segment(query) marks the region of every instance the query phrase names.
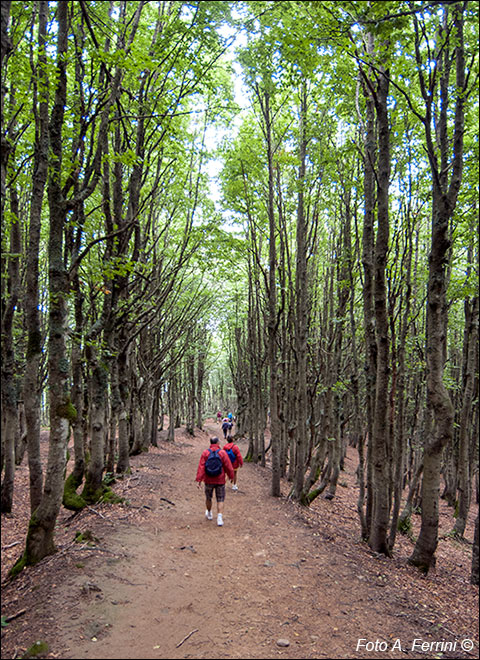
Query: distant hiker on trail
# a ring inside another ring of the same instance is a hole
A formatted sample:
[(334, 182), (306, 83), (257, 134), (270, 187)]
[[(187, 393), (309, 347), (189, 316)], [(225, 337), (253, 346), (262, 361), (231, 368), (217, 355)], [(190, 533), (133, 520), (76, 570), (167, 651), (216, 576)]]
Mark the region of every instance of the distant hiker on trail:
[(205, 517), (210, 521), (213, 517), (212, 510), (213, 490), (215, 490), (217, 505), (217, 526), (223, 526), (223, 518), (225, 494), (225, 487), (226, 475), (232, 482), (235, 475), (229, 456), (224, 450), (220, 448), (219, 440), (216, 436), (210, 439), (210, 447), (202, 452), (197, 471), (196, 480), (199, 486), (203, 481), (205, 485), (206, 506)]
[(217, 413), (217, 422), (220, 423), (221, 423), (222, 419), (222, 414), (219, 410)]
[(230, 435), (227, 438), (227, 442), (223, 448), (227, 453), (231, 461), (234, 472), (234, 476), (232, 488), (233, 491), (238, 491), (237, 476), (238, 468), (243, 466), (243, 459), (240, 451), (237, 445), (233, 441)]
[(227, 416), (228, 417), (228, 421), (231, 423), (233, 423), (233, 415), (230, 411)]
[(227, 437), (227, 435), (229, 435), (231, 430), (233, 426), (233, 423), (229, 421), (228, 417), (224, 417), (222, 425), (222, 429), (224, 436), (225, 440)]

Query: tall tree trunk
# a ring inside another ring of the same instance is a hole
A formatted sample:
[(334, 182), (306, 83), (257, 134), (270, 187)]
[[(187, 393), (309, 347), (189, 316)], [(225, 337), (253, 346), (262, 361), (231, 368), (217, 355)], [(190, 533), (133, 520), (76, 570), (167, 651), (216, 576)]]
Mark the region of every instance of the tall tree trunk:
[(48, 252), (49, 260), (49, 358), (48, 362), (49, 380), (50, 440), (45, 485), (40, 504), (31, 517), (27, 536), (24, 563), (33, 564), (55, 551), (54, 538), (55, 525), (62, 499), (66, 451), (71, 423), (76, 414), (70, 399), (68, 390), (70, 370), (66, 347), (68, 282), (63, 257), (63, 235), (66, 218), (66, 206), (61, 187), (62, 157), (62, 131), (67, 94), (66, 58), (68, 45), (68, 3), (59, 3), (57, 10), (57, 84), (49, 129), (51, 160), (48, 193), (50, 216), (50, 231)]
[(125, 367), (122, 363), (124, 359), (120, 357), (121, 361), (118, 368), (119, 377), (118, 375), (118, 391), (120, 394), (120, 401), (118, 407), (118, 459), (116, 468), (116, 472), (120, 474), (128, 472), (130, 468), (129, 451), (129, 427), (127, 407), (124, 401), (127, 395), (128, 387), (124, 373)]
[(73, 510), (81, 510), (85, 505), (85, 500), (75, 492), (83, 481), (86, 462), (85, 452), (86, 438), (86, 425), (84, 411), (84, 401), (85, 397), (83, 368), (84, 358), (81, 339), (83, 332), (83, 313), (82, 309), (83, 301), (78, 274), (74, 275), (72, 282), (74, 293), (75, 323), (75, 333), (72, 344), (71, 356), (72, 362), (72, 403), (76, 411), (76, 417), (72, 422), (72, 427), (74, 447), (74, 466), (72, 472), (65, 480), (63, 502), (65, 508)]
[(160, 389), (158, 386), (153, 389), (152, 400), (151, 422), (150, 435), (150, 445), (157, 447), (158, 446), (157, 433), (159, 422), (160, 398)]
[[(48, 80), (46, 76), (46, 58), (45, 45), (47, 33), (48, 1), (42, 0), (38, 3), (39, 13), (38, 44), (38, 62), (34, 86), (34, 112), (36, 127), (32, 188), (28, 244), (26, 262), (26, 282), (25, 315), (27, 334), (27, 345), (23, 392), (25, 406), (30, 492), (30, 506), (32, 514), (40, 502), (42, 493), (43, 475), (40, 451), (40, 368), (42, 353), (42, 337), (39, 310), (39, 257), (42, 205), (48, 172)], [(38, 112), (35, 106), (38, 99)]]
[(188, 433), (194, 437), (195, 431), (196, 394), (195, 362), (195, 339), (190, 344), (190, 350), (186, 357), (186, 371), (188, 398), (188, 411), (186, 425), (187, 434)]
[(295, 292), (296, 299), (295, 337), (297, 364), (296, 453), (293, 498), (304, 503), (304, 477), (306, 467), (305, 463), (308, 440), (307, 415), (307, 327), (308, 309), (307, 248), (307, 225), (304, 204), (306, 165), (306, 150), (307, 142), (306, 133), (307, 93), (305, 87), (302, 87), (301, 94), (300, 123), (298, 186), (296, 244), (297, 248)]
[(356, 446), (358, 457), (357, 480), (359, 490), (357, 500), (357, 510), (359, 517), (361, 528), (361, 537), (364, 541), (368, 539), (368, 529), (366, 519), (364, 506), (365, 496), (365, 454), (364, 450), (365, 440), (365, 432), (362, 423), (362, 416), (360, 412), (359, 380), (360, 366), (360, 362), (358, 358), (356, 338), (355, 298), (354, 294), (355, 290), (353, 274), (353, 255), (351, 249), (349, 251), (349, 263), (348, 274), (350, 285), (350, 303), (349, 307), (350, 327), (350, 333), (352, 337), (352, 365), (351, 386), (353, 397), (354, 414), (353, 431), (353, 441)]
[(203, 399), (204, 397), (203, 390), (205, 371), (206, 352), (205, 347), (199, 346), (198, 350), (197, 367), (196, 397), (196, 426), (201, 430), (203, 426)]
[(478, 340), (479, 306), (478, 296), (471, 301), (465, 301), (465, 342), (466, 346), (465, 353), (465, 371), (462, 386), (462, 407), (460, 412), (459, 433), (458, 479), (458, 501), (457, 516), (453, 530), (456, 535), (462, 537), (465, 531), (471, 496), (470, 451), (470, 425), (474, 387), (476, 355)]
[(168, 435), (167, 439), (169, 442), (173, 442), (175, 437), (175, 427), (176, 405), (176, 377), (175, 373), (172, 369), (170, 374), (168, 392), (168, 408), (169, 422)]
[[(407, 263), (405, 268), (407, 272), (406, 298), (405, 307), (401, 323), (399, 343), (397, 353), (397, 382), (395, 396), (395, 410), (394, 435), (392, 444), (393, 488), (393, 506), (389, 537), (389, 549), (394, 547), (398, 525), (404, 483), (405, 461), (405, 367), (406, 343), (409, 325), (410, 305), (411, 251), (411, 244), (408, 249)], [(395, 327), (395, 318), (392, 310), (391, 326)], [(392, 329), (392, 345), (395, 343)]]
[(474, 539), (472, 553), (472, 558), (471, 573), (470, 580), (472, 584), (477, 585), (479, 584), (479, 515), (477, 511), (477, 515), (475, 523)]
[(277, 497), (281, 496), (280, 483), (280, 424), (278, 414), (278, 381), (277, 350), (276, 346), (277, 340), (277, 308), (276, 275), (277, 258), (276, 251), (277, 233), (274, 209), (274, 174), (273, 151), (273, 135), (272, 114), (270, 106), (270, 92), (266, 92), (261, 100), (263, 116), (265, 124), (265, 136), (267, 147), (268, 188), (267, 212), (269, 227), (269, 261), (268, 284), (268, 348), (270, 425), (272, 456), (271, 496)]
[(373, 470), (373, 507), (369, 539), (369, 544), (374, 551), (389, 555), (388, 538), (387, 540), (391, 499), (390, 495), (389, 464), (390, 457), (389, 420), (389, 401), (388, 397), (389, 383), (389, 346), (386, 283), (386, 266), (389, 241), (389, 214), (388, 210), (390, 166), (389, 128), (387, 102), (389, 87), (389, 72), (380, 66), (378, 74), (378, 83), (375, 99), (377, 119), (378, 158), (377, 165), (377, 235), (375, 246), (374, 304), (375, 316), (375, 328), (377, 351), (377, 366), (375, 384), (375, 410), (373, 420), (371, 457)]
[[(247, 341), (248, 345), (248, 365), (249, 371), (248, 375), (249, 387), (248, 395), (249, 403), (249, 413), (248, 426), (249, 444), (246, 456), (247, 460), (251, 460), (256, 463), (258, 460), (258, 399), (257, 392), (259, 385), (259, 375), (260, 350), (258, 332), (258, 291), (259, 285), (257, 271), (258, 273), (258, 267), (251, 255), (249, 259), (248, 297)], [(253, 249), (252, 251), (257, 249), (256, 242), (255, 229), (253, 223), (249, 223), (249, 233)]]
[(334, 339), (333, 374), (335, 391), (333, 395), (334, 399), (333, 404), (334, 408), (332, 422), (334, 426), (335, 448), (335, 460), (332, 464), (332, 472), (326, 498), (331, 500), (335, 496), (341, 463), (343, 457), (341, 421), (343, 413), (343, 392), (339, 391), (337, 384), (341, 382), (342, 376), (342, 366), (344, 325), (347, 311), (347, 304), (351, 291), (349, 285), (349, 274), (351, 266), (351, 241), (350, 236), (351, 226), (349, 195), (345, 190), (345, 206), (340, 235), (340, 241), (341, 249), (339, 249), (340, 259), (337, 268), (337, 290), (338, 300), (335, 314)]
[[(8, 326), (14, 310), (10, 302), (4, 299), (4, 263), (2, 255), (2, 317), (1, 321), (2, 339), (1, 392), (2, 407), (1, 424), (1, 459), (0, 464), (1, 470), (5, 469), (5, 492), (11, 489), (13, 493), (14, 448), (11, 443), (6, 443), (6, 438), (13, 437), (12, 423), (13, 419), (10, 411), (14, 406), (14, 391), (10, 389), (13, 383), (12, 378), (8, 372), (13, 364), (8, 366), (4, 364), (7, 353), (7, 349), (3, 339), (4, 325)], [(0, 216), (2, 220), (2, 230), (6, 198), (6, 186), (7, 168), (12, 148), (12, 142), (7, 136), (8, 132), (4, 123), (4, 106), (7, 89), (2, 75), (0, 95), (0, 121), (1, 125), (0, 136), (1, 141), (0, 160)], [(13, 47), (12, 41), (9, 35), (10, 10), (11, 2), (9, 1), (1, 3), (0, 14), (0, 63), (3, 71), (6, 63), (5, 59), (11, 51)], [(5, 503), (8, 509), (12, 505), (7, 503), (11, 496), (7, 496)], [(5, 405), (8, 414), (4, 415), (2, 410)], [(2, 240), (2, 252), (5, 247)], [(12, 347), (8, 346), (8, 354)]]
[[(10, 229), (10, 239), (8, 265), (8, 284), (5, 298), (2, 302), (2, 317), (1, 321), (2, 341), (1, 387), (2, 405), (2, 436), (1, 440), (4, 445), (4, 474), (1, 487), (1, 512), (10, 513), (12, 508), (14, 487), (15, 463), (15, 449), (18, 432), (18, 400), (15, 364), (15, 353), (13, 329), (15, 313), (18, 303), (20, 291), (20, 255), (22, 251), (22, 243), (17, 191), (13, 183), (10, 192), (10, 208), (13, 220)], [(13, 148), (12, 157), (16, 154)]]
[[(373, 96), (368, 86), (367, 81), (363, 79), (362, 83), (366, 106), (366, 114), (364, 130), (364, 209), (362, 251), (362, 264), (364, 277), (363, 284), (363, 306), (365, 349), (365, 387), (367, 424), (366, 489), (366, 508), (365, 517), (367, 526), (370, 530), (373, 503), (372, 486), (372, 461), (371, 456), (376, 385), (377, 357), (377, 345), (375, 339), (375, 323), (373, 299), (374, 267), (374, 245), (375, 175), (374, 166), (376, 159), (375, 121), (375, 109)], [(373, 35), (368, 34), (367, 52), (370, 56), (373, 52)]]
[(87, 503), (94, 503), (98, 501), (103, 493), (102, 487), (103, 473), (105, 465), (106, 414), (107, 374), (105, 366), (98, 356), (96, 348), (91, 343), (87, 348), (87, 359), (91, 369), (89, 386), (90, 414), (90, 431), (91, 435), (90, 444), (91, 450), (85, 476), (85, 484), (81, 495)]
[[(465, 71), (463, 25), (464, 5), (456, 4), (452, 8), (455, 31), (455, 45), (451, 50), (448, 41), (448, 6), (443, 8), (444, 20), (440, 34), (441, 40), (445, 40), (439, 49), (437, 63), (440, 74), (440, 112), (437, 118), (437, 141), (431, 134), (432, 127), (434, 90), (427, 90), (421, 68), (419, 72), (421, 85), (426, 107), (424, 122), (428, 156), (432, 172), (433, 196), (431, 240), (427, 300), (426, 352), (427, 369), (427, 406), (432, 409), (434, 417), (433, 429), (424, 449), (424, 477), (422, 487), (422, 525), (416, 545), (409, 561), (425, 572), (435, 563), (435, 554), (438, 542), (439, 494), (442, 449), (452, 441), (454, 416), (453, 406), (443, 380), (447, 324), (447, 269), (450, 259), (451, 236), (449, 224), (455, 209), (462, 178), (463, 158), (465, 88)], [(449, 139), (447, 127), (449, 100), (449, 79), (450, 65), (454, 58), (456, 69), (455, 115), (453, 141)], [(416, 23), (417, 33), (416, 54), (420, 65), (419, 29)], [(437, 142), (439, 146), (440, 163), (438, 160)], [(452, 159), (448, 157), (452, 148)]]

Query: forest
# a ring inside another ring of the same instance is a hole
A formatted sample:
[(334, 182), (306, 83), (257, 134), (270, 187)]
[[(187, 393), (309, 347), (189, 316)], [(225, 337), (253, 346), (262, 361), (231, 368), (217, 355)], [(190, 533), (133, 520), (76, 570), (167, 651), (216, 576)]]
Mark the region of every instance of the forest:
[[(463, 539), (468, 515), (477, 510), (469, 581), (478, 585), (479, 298), (478, 294), (478, 2), (436, 0), (370, 1), (77, 1), (1, 1), (2, 432), (1, 512), (11, 514), (17, 467), (28, 464), (30, 521), (14, 574), (56, 552), (55, 525), (62, 508), (74, 512), (115, 498), (108, 484), (131, 471), (131, 458), (148, 452), (164, 428), (173, 447), (175, 430), (183, 423), (192, 438), (217, 411), (234, 410), (236, 437), (246, 440), (245, 461), (269, 469), (270, 498), (280, 498), (282, 479), (289, 483), (289, 499), (308, 509), (317, 498), (335, 499), (348, 448), (357, 452), (358, 534), (373, 552), (391, 558), (399, 535), (410, 534), (413, 514), (421, 515), (421, 527), (408, 561), (425, 575), (436, 564), (440, 499), (450, 506), (452, 538)], [(48, 428), (48, 459), (41, 458), (41, 430)]]

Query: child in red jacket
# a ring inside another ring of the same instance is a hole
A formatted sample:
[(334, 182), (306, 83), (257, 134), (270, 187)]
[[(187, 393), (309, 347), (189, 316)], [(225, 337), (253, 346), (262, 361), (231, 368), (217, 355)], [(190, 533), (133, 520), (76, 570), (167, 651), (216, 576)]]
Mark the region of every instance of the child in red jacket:
[(227, 438), (227, 442), (223, 448), (227, 453), (232, 463), (234, 474), (232, 489), (234, 491), (238, 491), (237, 476), (238, 468), (243, 466), (243, 459), (241, 455), (240, 451), (238, 447), (232, 440), (230, 434)]

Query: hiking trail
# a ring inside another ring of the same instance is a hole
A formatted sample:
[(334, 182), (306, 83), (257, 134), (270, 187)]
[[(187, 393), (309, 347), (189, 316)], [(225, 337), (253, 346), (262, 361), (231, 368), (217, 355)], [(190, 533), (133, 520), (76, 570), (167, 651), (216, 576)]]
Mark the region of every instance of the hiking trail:
[[(223, 528), (216, 525), (216, 498), (212, 522), (205, 519), (204, 488), (194, 482), (199, 458), (211, 435), (217, 435), (224, 445), (219, 425), (211, 419), (194, 438), (178, 429), (174, 443), (159, 441), (159, 447), (132, 459), (132, 474), (115, 484), (115, 491), (129, 501), (129, 505), (98, 505), (75, 517), (63, 510), (58, 533), (59, 553), (20, 574), (15, 602), (12, 585), (8, 585), (9, 611), (19, 609), (30, 592), (32, 599), (27, 613), (10, 624), (2, 641), (2, 658), (12, 658), (12, 644), (22, 651), (28, 643), (28, 620), (32, 622), (37, 636), (49, 644), (49, 652), (36, 657), (77, 658), (391, 658), (475, 657), (478, 650), (478, 625), (474, 608), (478, 606), (478, 589), (467, 583), (471, 547), (459, 550), (462, 563), (454, 569), (439, 558), (440, 570), (425, 579), (406, 563), (412, 542), (401, 538), (396, 560), (375, 556), (359, 538), (356, 503), (354, 450), (348, 455), (337, 496), (333, 501), (319, 500), (307, 511), (285, 498), (270, 497), (270, 470), (248, 462), (238, 471), (239, 492), (233, 493), (227, 480)], [(459, 641), (452, 654), (439, 654), (440, 640)], [(78, 530), (92, 540), (79, 544), (72, 540)], [(470, 653), (459, 646), (466, 637), (475, 641)], [(426, 653), (414, 639), (433, 645)], [(247, 449), (246, 441), (237, 442), (244, 457)], [(38, 580), (36, 597), (30, 587)]]

